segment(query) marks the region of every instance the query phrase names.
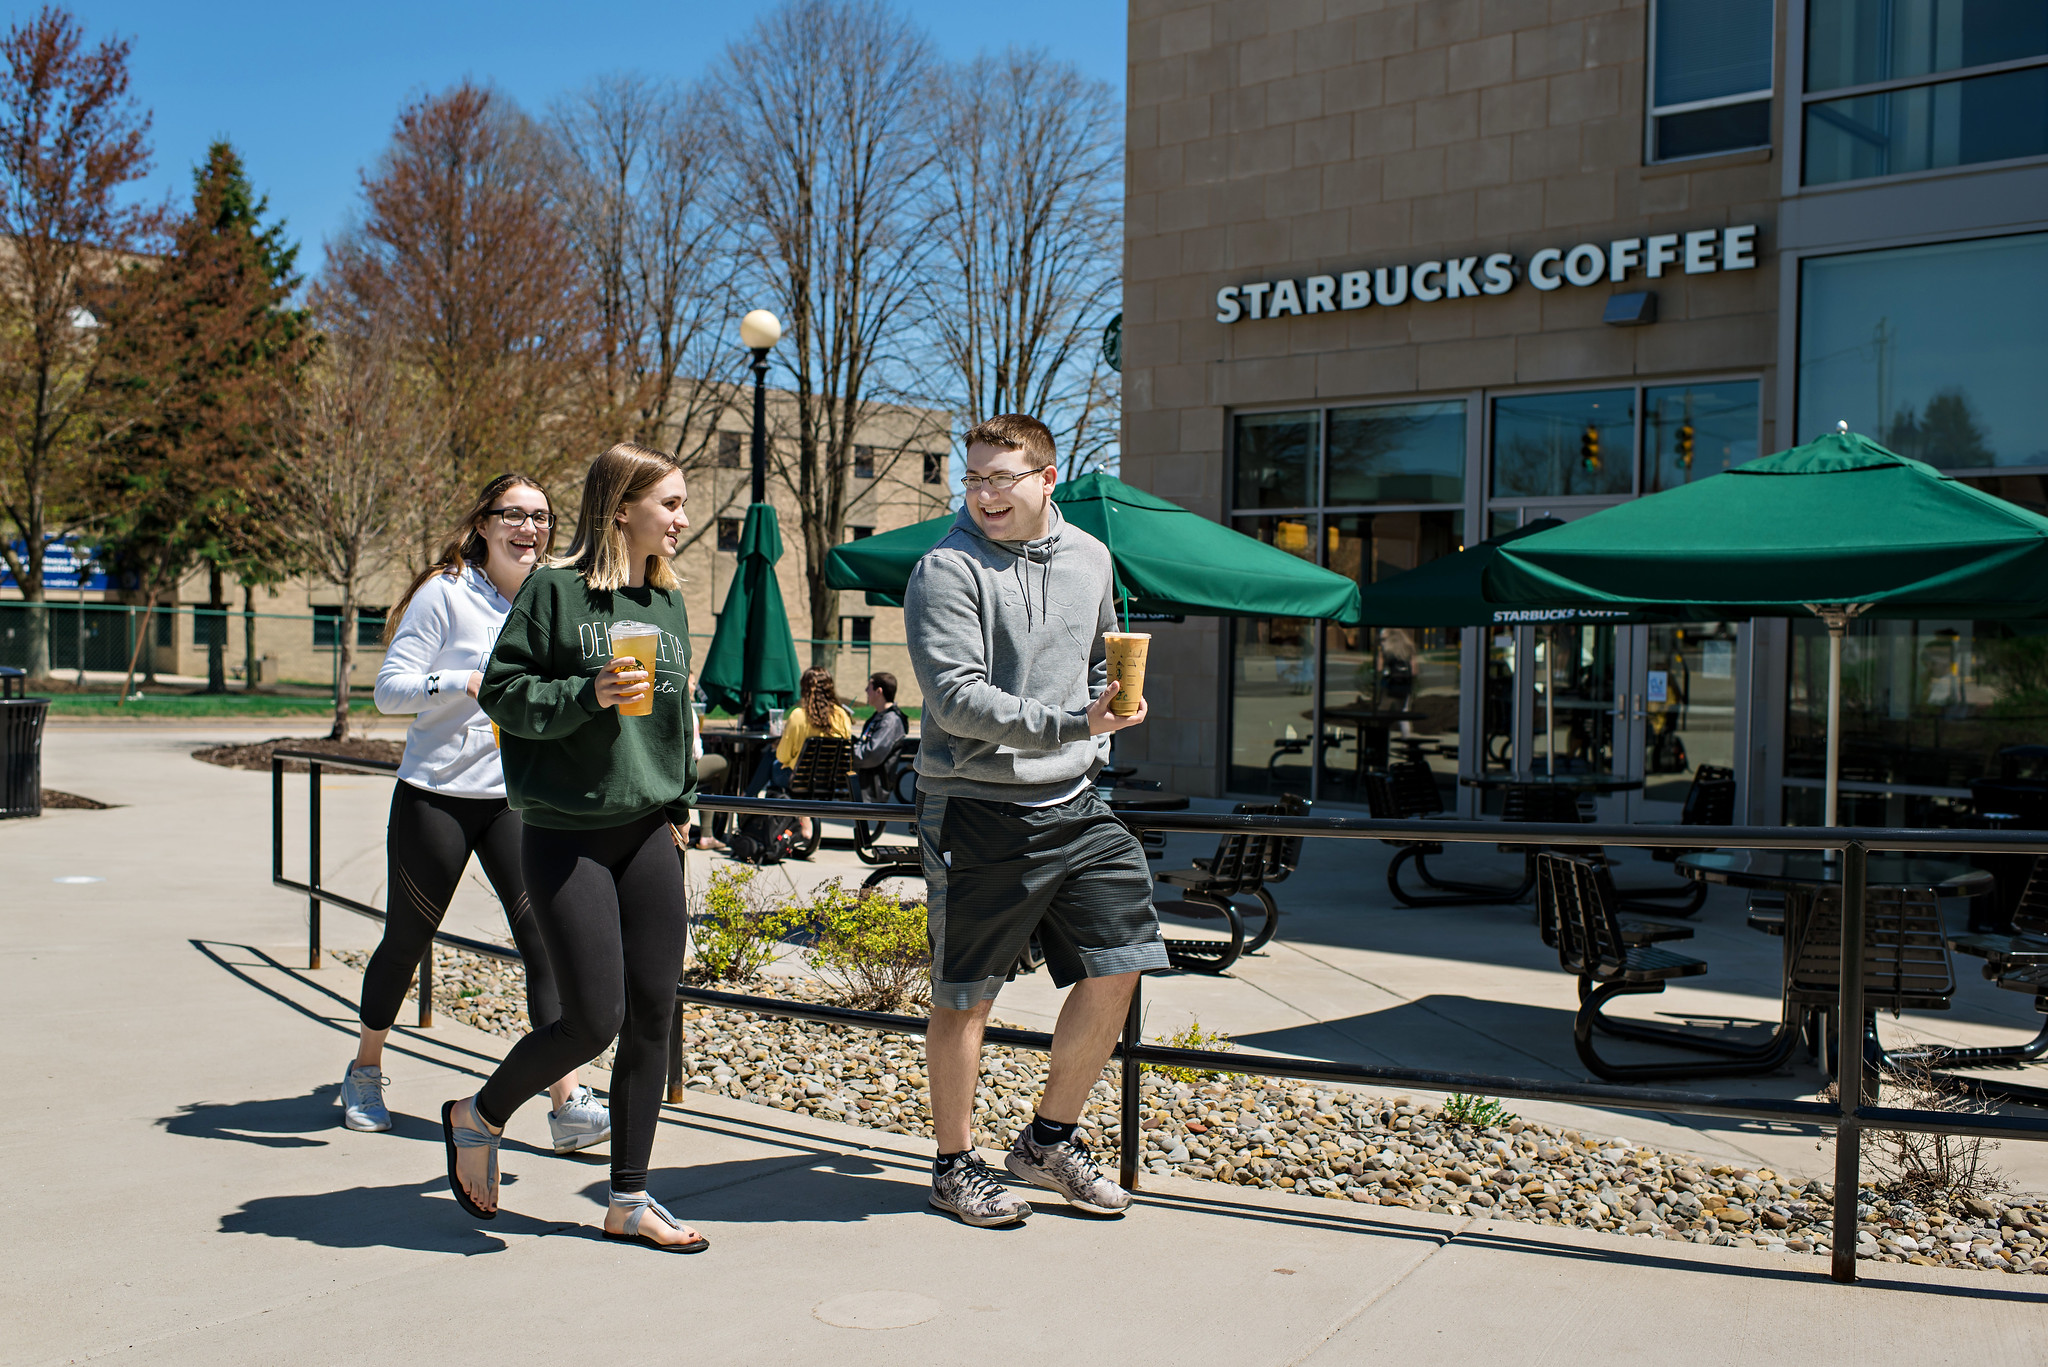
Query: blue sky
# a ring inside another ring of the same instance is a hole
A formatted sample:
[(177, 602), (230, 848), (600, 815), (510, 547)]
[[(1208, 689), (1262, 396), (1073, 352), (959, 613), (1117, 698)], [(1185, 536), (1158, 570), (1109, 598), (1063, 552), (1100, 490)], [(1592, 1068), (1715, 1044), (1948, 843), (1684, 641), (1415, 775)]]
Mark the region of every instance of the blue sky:
[[(469, 77), (493, 83), (532, 109), (606, 71), (629, 70), (691, 78), (769, 6), (740, 0), (550, 4), (529, 0), (459, 3), (449, 0), (360, 0), (344, 5), (253, 3), (235, 0), (75, 0), (73, 10), (94, 39), (116, 33), (131, 39), (132, 93), (155, 114), (153, 195), (189, 195), (189, 172), (212, 139), (225, 134), (242, 151), (254, 182), (303, 245), (302, 268), (318, 270), (322, 242), (348, 222), (361, 171), (376, 158), (405, 99)], [(1040, 0), (1031, 6), (975, 0), (897, 0), (900, 8), (929, 31), (943, 56), (961, 58), (1013, 44), (1041, 46), (1122, 90), (1125, 48), (1124, 6), (1111, 0)], [(10, 5), (10, 22), (19, 22), (34, 10)]]

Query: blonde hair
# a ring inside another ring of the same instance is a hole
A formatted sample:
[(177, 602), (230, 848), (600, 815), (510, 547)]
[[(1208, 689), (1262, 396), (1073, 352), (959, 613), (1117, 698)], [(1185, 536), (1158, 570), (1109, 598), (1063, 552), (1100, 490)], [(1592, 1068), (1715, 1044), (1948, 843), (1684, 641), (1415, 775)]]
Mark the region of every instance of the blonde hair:
[[(623, 441), (597, 457), (587, 473), (573, 541), (555, 564), (573, 566), (592, 589), (613, 590), (626, 586), (631, 578), (628, 543), (616, 520), (619, 509), (639, 500), (666, 477), (682, 469), (667, 453)], [(675, 591), (681, 584), (667, 559), (650, 554), (645, 567), (645, 582), (653, 587)]]
[[(420, 588), (436, 573), (458, 578), (467, 564), (486, 570), (488, 547), (481, 528), (504, 494), (516, 488), (532, 488), (547, 500), (547, 493), (534, 479), (518, 473), (505, 473), (488, 482), (456, 528), (452, 530), (432, 562), (415, 576), (395, 606), (387, 613), (383, 637), (384, 645), (389, 645), (408, 607)], [(554, 539), (555, 527), (551, 520), (539, 553), (539, 563), (545, 563)]]

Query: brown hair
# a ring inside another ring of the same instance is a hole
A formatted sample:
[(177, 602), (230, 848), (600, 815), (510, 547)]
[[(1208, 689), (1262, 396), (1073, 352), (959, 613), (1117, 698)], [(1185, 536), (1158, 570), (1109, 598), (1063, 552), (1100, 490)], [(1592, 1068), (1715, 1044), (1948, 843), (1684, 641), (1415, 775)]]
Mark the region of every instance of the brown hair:
[[(649, 490), (682, 467), (667, 453), (631, 443), (618, 443), (594, 460), (586, 477), (574, 538), (556, 564), (572, 565), (593, 589), (612, 590), (626, 586), (631, 578), (627, 542), (615, 519), (619, 510), (645, 496)], [(667, 559), (650, 554), (644, 571), (648, 585), (667, 590), (680, 589), (680, 583)]]
[(894, 703), (898, 689), (898, 679), (891, 673), (878, 671), (870, 676), (870, 686), (877, 688), (883, 693), (886, 703)]
[(1057, 463), (1056, 445), (1050, 429), (1040, 420), (1025, 414), (1004, 414), (985, 420), (967, 432), (962, 440), (962, 452), (978, 444), (1005, 450), (1021, 450), (1039, 467)]
[[(519, 473), (503, 473), (487, 483), (470, 509), (449, 535), (434, 560), (414, 577), (397, 604), (386, 616), (382, 640), (388, 647), (408, 607), (420, 588), (436, 573), (458, 578), (468, 564), (484, 569), (489, 549), (481, 530), (485, 520), (505, 494), (514, 488), (531, 487), (547, 498), (546, 491), (534, 480)], [(537, 562), (545, 561), (553, 542), (555, 527), (550, 523)]]
[(836, 686), (830, 671), (815, 666), (805, 670), (800, 680), (801, 705), (813, 729), (821, 734), (830, 730), (834, 712), (838, 705)]

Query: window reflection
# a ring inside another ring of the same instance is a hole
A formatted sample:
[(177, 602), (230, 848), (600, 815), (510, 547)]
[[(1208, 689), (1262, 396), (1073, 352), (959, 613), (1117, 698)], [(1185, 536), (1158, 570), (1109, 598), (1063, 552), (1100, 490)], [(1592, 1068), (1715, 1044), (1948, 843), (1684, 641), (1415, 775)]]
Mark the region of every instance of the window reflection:
[(2048, 464), (2048, 387), (2041, 384), (2038, 357), (2048, 350), (2048, 233), (1808, 259), (1802, 268), (1797, 438), (1806, 441), (1834, 429), (1837, 419), (1902, 453), (1948, 469)]
[[(1320, 797), (1362, 802), (1361, 774), (1396, 760), (1420, 760), (1435, 772), (1448, 809), (1455, 805), (1460, 674), (1460, 633), (1456, 628), (1365, 627), (1323, 623), (1323, 716), (1327, 742)], [(1462, 514), (1454, 510), (1326, 516), (1326, 567), (1367, 586), (1460, 550)]]
[(1234, 464), (1235, 468), (1235, 506), (1245, 509), (1303, 507), (1311, 505), (1318, 440), (1318, 414), (1314, 412), (1241, 414), (1235, 420)]
[(1334, 410), (1330, 415), (1328, 503), (1335, 504), (1407, 503), (1456, 503), (1462, 499), (1465, 458), (1464, 403), (1456, 401)]
[[(1313, 714), (1317, 635), (1315, 621), (1297, 618), (1233, 618), (1232, 623), (1230, 753), (1227, 779), (1228, 789), (1249, 794), (1310, 793), (1314, 735)], [(1235, 518), (1235, 529), (1312, 562), (1315, 558), (1312, 516)]]
[(2039, 0), (1810, 0), (1808, 26), (1807, 89), (1820, 91), (1955, 70), (2048, 53), (2048, 7)]
[(1536, 497), (1626, 495), (1634, 488), (1634, 390), (1618, 389), (1578, 393), (1519, 396), (1494, 400), (1492, 437), (1493, 495), (1497, 497)]
[(2048, 66), (1807, 105), (1803, 182), (1817, 185), (2048, 154)]
[(1645, 476), (1648, 492), (1659, 492), (1702, 479), (1753, 459), (1759, 455), (1759, 386), (1753, 381), (1647, 388), (1644, 397)]
[[(2048, 634), (2020, 634), (2029, 628), (1963, 620), (1863, 621), (1852, 624), (1843, 652), (1840, 771), (1843, 782), (1954, 790), (1995, 774), (2001, 747), (2039, 742), (2048, 721)], [(1824, 781), (1829, 643), (1823, 623), (1809, 618), (1794, 620), (1786, 708), (1786, 777)], [(1872, 824), (1901, 825), (1945, 815), (1937, 824), (1953, 824), (1953, 813), (1939, 813), (1907, 794), (1876, 794), (1854, 799), (1844, 791), (1844, 820), (1855, 810)], [(1818, 789), (1787, 787), (1787, 819), (1792, 821), (1808, 802), (1819, 819)]]

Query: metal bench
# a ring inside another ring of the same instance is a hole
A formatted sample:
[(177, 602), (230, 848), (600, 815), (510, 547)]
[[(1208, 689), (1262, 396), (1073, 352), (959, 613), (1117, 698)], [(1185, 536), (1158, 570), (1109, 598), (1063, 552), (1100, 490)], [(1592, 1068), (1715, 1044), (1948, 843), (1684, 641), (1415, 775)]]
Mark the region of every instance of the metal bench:
[[(1211, 861), (1185, 870), (1167, 870), (1156, 875), (1158, 882), (1181, 890), (1181, 900), (1154, 903), (1157, 913), (1199, 920), (1223, 920), (1228, 936), (1220, 940), (1165, 939), (1169, 962), (1182, 970), (1214, 974), (1225, 972), (1248, 949), (1243, 915), (1232, 899), (1262, 893), (1269, 845), (1277, 836), (1234, 834), (1223, 836)], [(1257, 944), (1266, 944), (1278, 922), (1277, 906), (1265, 897), (1266, 921)]]
[[(1520, 853), (1525, 857), (1522, 881), (1512, 885), (1485, 885), (1438, 877), (1428, 869), (1427, 859), (1444, 853), (1444, 845), (1436, 841), (1384, 840), (1399, 850), (1387, 868), (1386, 880), (1393, 898), (1404, 906), (1421, 907), (1504, 904), (1523, 900), (1535, 886), (1534, 847), (1502, 846), (1503, 852)], [(1374, 819), (1397, 820), (1442, 818), (1446, 815), (1433, 775), (1426, 765), (1401, 763), (1364, 775), (1368, 811)], [(1412, 863), (1423, 884), (1434, 892), (1409, 892), (1400, 882), (1402, 868)]]
[[(1577, 977), (1580, 1003), (1574, 1023), (1574, 1046), (1582, 1062), (1598, 1077), (1611, 1081), (1649, 1081), (1689, 1077), (1751, 1075), (1775, 1070), (1788, 1058), (1797, 1039), (1797, 1029), (1783, 1023), (1762, 1043), (1733, 1042), (1683, 1028), (1655, 1026), (1606, 1016), (1603, 1007), (1617, 996), (1662, 993), (1666, 981), (1705, 974), (1706, 962), (1650, 943), (1632, 943), (1623, 930), (1610, 870), (1594, 860), (1545, 851), (1536, 856), (1541, 878), (1551, 883), (1560, 966)], [(1617, 1038), (1677, 1047), (1714, 1056), (1698, 1060), (1623, 1064), (1602, 1058), (1593, 1044), (1596, 1032)]]
[[(1957, 982), (1934, 888), (1869, 888), (1865, 898), (1864, 973), (1865, 1016), (1858, 1033), (1868, 1066), (1873, 1070), (1897, 1068), (1909, 1062), (1929, 1064), (1943, 1062), (1940, 1049), (1888, 1050), (1879, 1041), (1876, 1010), (1949, 1010)], [(1788, 894), (1786, 923), (1796, 938), (1787, 953), (1786, 998), (1788, 1020), (1812, 1016), (1808, 1028), (1831, 1074), (1837, 1072), (1844, 1031), (1833, 1010), (1840, 991), (1842, 900), (1838, 886)]]

